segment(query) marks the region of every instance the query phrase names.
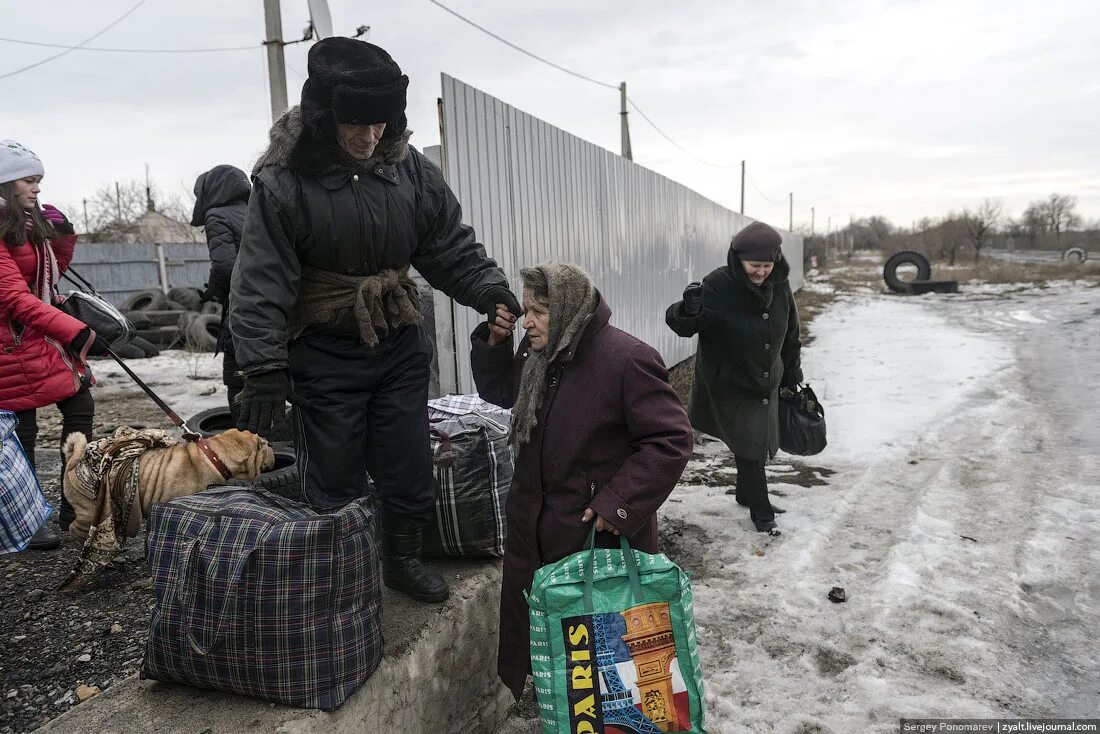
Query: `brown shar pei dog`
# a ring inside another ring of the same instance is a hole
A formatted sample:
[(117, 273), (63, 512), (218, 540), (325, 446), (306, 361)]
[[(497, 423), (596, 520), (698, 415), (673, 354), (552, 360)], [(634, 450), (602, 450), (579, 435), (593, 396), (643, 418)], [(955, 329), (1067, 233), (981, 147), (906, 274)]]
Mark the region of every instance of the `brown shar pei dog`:
[[(210, 485), (221, 483), (225, 480), (195, 442), (180, 442), (164, 448), (149, 448), (138, 456), (138, 483), (125, 534), (131, 538), (140, 532), (142, 519), (147, 516), (153, 504), (199, 493)], [(275, 466), (275, 457), (268, 441), (253, 433), (231, 429), (207, 439), (210, 446), (236, 479), (251, 480)], [(91, 524), (96, 521), (97, 501), (83, 492), (73, 489), (81, 485), (76, 469), (87, 447), (87, 441), (83, 434), (74, 433), (67, 440), (63, 450), (65, 461), (65, 494), (76, 511), (76, 517), (69, 527), (69, 535), (83, 542), (86, 538)]]

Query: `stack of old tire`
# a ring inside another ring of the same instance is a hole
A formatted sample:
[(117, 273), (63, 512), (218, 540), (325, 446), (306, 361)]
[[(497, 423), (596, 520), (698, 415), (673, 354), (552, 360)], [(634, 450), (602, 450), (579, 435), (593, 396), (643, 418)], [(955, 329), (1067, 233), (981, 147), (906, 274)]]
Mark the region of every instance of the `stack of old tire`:
[[(887, 286), (894, 292), (904, 294), (943, 293), (958, 293), (958, 280), (931, 280), (931, 265), (929, 261), (923, 254), (913, 251), (902, 251), (891, 256), (886, 262), (883, 276)], [(918, 276), (912, 280), (904, 280), (898, 276), (898, 269), (906, 265), (916, 266)]]
[(158, 289), (142, 290), (120, 304), (120, 309), (135, 327), (136, 336), (131, 343), (115, 349), (119, 356), (130, 359), (154, 356), (162, 349), (178, 348), (196, 352), (212, 352), (216, 349), (221, 326), (221, 305), (213, 302), (202, 302), (200, 289), (180, 286), (169, 290), (167, 294)]

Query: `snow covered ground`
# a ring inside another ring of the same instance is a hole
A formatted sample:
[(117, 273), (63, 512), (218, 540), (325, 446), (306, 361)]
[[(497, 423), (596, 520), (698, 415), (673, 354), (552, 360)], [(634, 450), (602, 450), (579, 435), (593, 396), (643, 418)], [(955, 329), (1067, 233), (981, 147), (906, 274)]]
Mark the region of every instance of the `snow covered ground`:
[[(221, 380), (222, 355), (171, 350), (152, 358), (127, 361), (127, 365), (185, 420), (199, 411), (226, 404), (226, 392)], [(98, 383), (93, 393), (99, 407), (124, 398), (154, 405), (117, 363), (109, 359), (101, 359), (94, 362), (92, 369)], [(163, 427), (171, 428), (167, 421)]]
[[(694, 552), (696, 614), (706, 681), (709, 732), (896, 732), (899, 717), (1095, 716), (1100, 709), (1100, 551), (1094, 539), (1100, 519), (1100, 403), (1093, 385), (1100, 358), (1100, 288), (965, 289), (960, 295), (902, 298), (861, 290), (835, 301), (813, 324), (814, 343), (804, 354), (804, 371), (826, 407), (830, 446), (816, 457), (778, 456), (768, 470), (784, 536), (772, 539), (752, 531), (747, 510), (734, 504), (733, 461), (719, 442), (703, 445), (662, 514), (682, 529)], [(826, 598), (832, 586), (845, 587), (849, 601), (836, 605)]]
[[(830, 445), (819, 457), (779, 456), (768, 468), (783, 535), (775, 540), (753, 532), (747, 512), (733, 501), (733, 459), (718, 442), (702, 445), (662, 515), (680, 529), (693, 571), (697, 620), (706, 680), (708, 731), (715, 733), (896, 732), (898, 717), (1021, 717), (1095, 715), (1100, 709), (1100, 672), (1095, 635), (1100, 626), (1100, 552), (1094, 538), (1100, 515), (1100, 401), (1092, 385), (1100, 359), (1100, 288), (1061, 283), (1053, 287), (1009, 286), (964, 287), (963, 293), (909, 298), (886, 296), (865, 285), (847, 290), (813, 322), (814, 342), (804, 353), (805, 372), (827, 409)], [(224, 402), (219, 357), (167, 351), (162, 357), (130, 363), (183, 417)], [(99, 406), (143, 406), (142, 420), (159, 420), (154, 408), (113, 362), (98, 361), (96, 399)], [(826, 598), (832, 586), (845, 587), (849, 601), (836, 605)]]

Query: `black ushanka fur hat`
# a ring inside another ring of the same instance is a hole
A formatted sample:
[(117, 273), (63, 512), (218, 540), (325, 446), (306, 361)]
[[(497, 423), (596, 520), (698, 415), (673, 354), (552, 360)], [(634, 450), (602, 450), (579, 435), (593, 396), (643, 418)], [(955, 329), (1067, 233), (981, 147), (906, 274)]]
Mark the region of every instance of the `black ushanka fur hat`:
[(387, 123), (385, 138), (403, 134), (407, 124), (405, 114), (408, 78), (388, 53), (380, 47), (364, 41), (340, 37), (332, 37), (320, 41), (311, 48), (308, 57), (308, 78), (303, 87), (301, 106), (303, 124), (315, 134), (331, 133), (335, 123), (364, 124)]

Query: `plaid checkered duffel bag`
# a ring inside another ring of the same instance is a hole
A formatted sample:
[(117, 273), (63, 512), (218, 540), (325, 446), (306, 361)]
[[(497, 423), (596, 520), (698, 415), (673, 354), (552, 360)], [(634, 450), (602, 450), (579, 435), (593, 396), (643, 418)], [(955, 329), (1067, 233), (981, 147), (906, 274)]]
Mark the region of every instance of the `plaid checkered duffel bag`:
[(215, 487), (203, 493), (153, 506), (148, 526), (147, 551), (156, 599), (141, 677), (242, 694), (296, 706), (329, 710), (339, 707), (375, 670), (382, 657), (381, 594), (373, 510), (361, 499), (332, 514), (318, 514), (307, 507), (257, 488)]
[(434, 458), (434, 472), (438, 490), (433, 519), (424, 530), (424, 554), (428, 556), (503, 557), (506, 540), (505, 506), (513, 477), (513, 455), (508, 440), (508, 413), (471, 413), (433, 421), (430, 445)]
[(30, 464), (15, 432), (18, 420), (13, 412), (0, 409), (0, 553), (18, 552), (24, 550), (35, 533), (47, 520), (52, 510), (42, 491), (34, 470)]

